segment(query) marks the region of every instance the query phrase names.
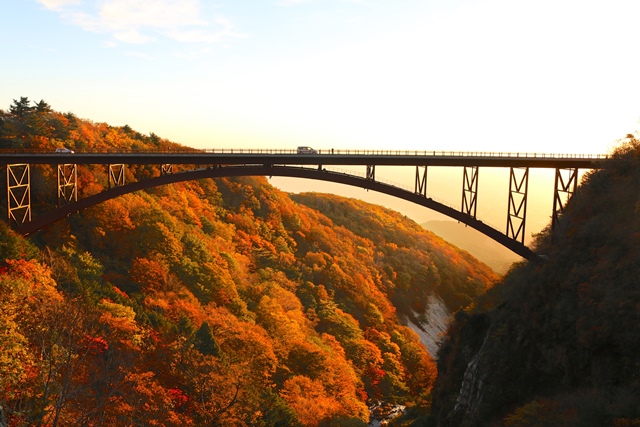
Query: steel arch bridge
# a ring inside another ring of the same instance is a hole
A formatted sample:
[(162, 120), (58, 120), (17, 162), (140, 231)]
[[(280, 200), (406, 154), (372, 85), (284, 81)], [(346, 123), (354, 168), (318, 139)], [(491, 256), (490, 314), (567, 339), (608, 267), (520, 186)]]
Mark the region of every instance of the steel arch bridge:
[[(368, 151), (338, 150), (310, 155), (302, 155), (290, 150), (237, 150), (114, 151), (101, 151), (74, 153), (58, 153), (31, 151), (0, 151), (0, 165), (6, 167), (7, 206), (8, 218), (22, 235), (29, 235), (73, 213), (127, 193), (178, 182), (208, 178), (235, 176), (274, 176), (304, 178), (338, 183), (372, 190), (412, 202), (448, 216), (473, 228), (527, 259), (536, 259), (537, 255), (524, 244), (528, 188), (529, 168), (556, 169), (552, 223), (552, 228), (556, 225), (568, 200), (575, 191), (578, 183), (578, 170), (603, 168), (610, 159), (604, 155), (563, 155), (532, 153), (489, 153), (402, 151)], [(507, 221), (505, 233), (476, 218), (480, 167), (493, 167), (510, 168)], [(58, 207), (32, 220), (30, 166), (43, 164), (58, 165)], [(428, 169), (430, 167), (463, 167), (463, 180), (460, 211), (430, 198), (427, 193)], [(109, 190), (78, 200), (77, 168), (79, 164), (106, 164)], [(375, 178), (375, 166), (404, 166), (415, 167), (413, 190), (385, 183)], [(161, 176), (125, 184), (125, 166), (135, 164), (153, 164), (161, 166)], [(361, 176), (351, 173), (332, 171), (327, 166), (366, 166), (366, 172)], [(176, 165), (188, 166), (182, 172), (173, 171)]]

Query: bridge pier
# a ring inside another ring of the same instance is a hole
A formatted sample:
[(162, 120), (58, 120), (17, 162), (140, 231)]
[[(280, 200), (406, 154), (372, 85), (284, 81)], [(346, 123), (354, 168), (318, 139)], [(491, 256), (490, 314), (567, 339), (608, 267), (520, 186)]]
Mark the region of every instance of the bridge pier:
[(58, 164), (58, 172), (57, 176), (58, 188), (58, 207), (74, 202), (77, 202), (77, 164)]
[[(554, 197), (552, 221), (552, 229), (555, 229), (564, 210), (566, 205), (575, 191), (577, 187), (578, 168), (564, 168), (566, 169), (556, 168)], [(561, 193), (564, 193), (564, 202), (562, 197)]]
[[(509, 194), (508, 205), (507, 226), (506, 233), (507, 237), (511, 238), (524, 244), (527, 201), (529, 169), (528, 167), (520, 168), (510, 167), (510, 173)], [(515, 170), (517, 169), (523, 171), (519, 178)]]
[(463, 179), (462, 204), (461, 212), (467, 214), (475, 219), (477, 212), (477, 202), (478, 180), (478, 176), (479, 166), (464, 166)]
[(366, 179), (368, 180), (375, 181), (375, 165), (367, 165), (366, 168)]
[(108, 173), (109, 177), (108, 188), (111, 189), (112, 185), (116, 187), (125, 185), (125, 164), (108, 164)]
[(7, 193), (8, 215), (9, 222), (14, 224), (18, 227), (31, 221), (30, 175), (30, 164), (7, 164), (6, 170), (7, 180)]
[(427, 193), (427, 171), (428, 167), (425, 165), (422, 174), (420, 170), (421, 166), (416, 166), (415, 188), (414, 192), (423, 196), (426, 197)]

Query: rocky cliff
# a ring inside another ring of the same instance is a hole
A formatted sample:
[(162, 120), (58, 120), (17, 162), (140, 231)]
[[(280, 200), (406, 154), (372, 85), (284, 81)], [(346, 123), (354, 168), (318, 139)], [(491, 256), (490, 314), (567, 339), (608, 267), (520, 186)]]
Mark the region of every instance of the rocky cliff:
[(615, 425), (638, 425), (640, 421), (640, 290), (638, 279), (640, 271), (640, 215), (640, 144), (636, 139), (618, 149), (605, 169), (588, 174), (569, 204), (558, 227), (554, 231), (546, 230), (538, 239), (535, 250), (544, 256), (543, 262), (522, 264), (512, 269), (505, 279), (465, 311), (458, 312), (440, 351), (438, 364), (439, 374), (433, 393), (433, 423), (442, 426), (504, 425), (509, 426), (550, 425), (592, 426)]

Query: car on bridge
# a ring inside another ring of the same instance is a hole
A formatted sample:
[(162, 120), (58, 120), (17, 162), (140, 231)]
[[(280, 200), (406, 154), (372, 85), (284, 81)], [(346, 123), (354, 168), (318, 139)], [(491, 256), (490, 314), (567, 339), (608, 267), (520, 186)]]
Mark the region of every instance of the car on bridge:
[(307, 146), (301, 146), (297, 147), (297, 154), (318, 154), (317, 150)]
[(64, 153), (73, 154), (74, 152), (74, 151), (64, 147), (58, 147), (60, 148), (56, 148), (55, 153)]

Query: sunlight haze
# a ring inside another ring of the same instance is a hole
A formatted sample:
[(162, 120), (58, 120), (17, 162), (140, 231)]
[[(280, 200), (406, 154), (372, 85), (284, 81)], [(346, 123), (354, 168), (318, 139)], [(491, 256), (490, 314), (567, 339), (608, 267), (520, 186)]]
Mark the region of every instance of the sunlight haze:
[(45, 100), (56, 109), (114, 125), (128, 125), (143, 133), (153, 133), (193, 147), (293, 147), (306, 144), (319, 148), (344, 148), (566, 152), (605, 153), (614, 141), (635, 130), (640, 112), (640, 84), (633, 65), (638, 62), (636, 21), (640, 14), (640, 3), (631, 0), (595, 1), (525, 1), (487, 0), (467, 1), (283, 0), (279, 1), (117, 0), (5, 0), (0, 20), (4, 54), (0, 90), (4, 105), (21, 96)]
[[(4, 0), (0, 23), (4, 67), (0, 68), (0, 97), (5, 109), (20, 96), (46, 101), (56, 110), (116, 126), (128, 125), (143, 134), (153, 133), (179, 143), (198, 148), (286, 148), (307, 145), (318, 149), (441, 150), (607, 154), (626, 134), (636, 132), (640, 115), (640, 92), (637, 21), (640, 16), (640, 2), (633, 0), (589, 1), (435, 0), (284, 0), (262, 1), (142, 0)], [(502, 229), (506, 216), (506, 173), (483, 170), (479, 195), (480, 217)], [(552, 191), (547, 177), (541, 190), (532, 182), (532, 199), (540, 192), (543, 203), (530, 203), (529, 231), (537, 232), (549, 221)], [(356, 189), (339, 189), (335, 191), (399, 209), (420, 223), (436, 215), (426, 210)], [(461, 172), (455, 171), (428, 188), (452, 207), (460, 204)], [(271, 181), (285, 191), (320, 191), (333, 187), (315, 182), (275, 179)], [(392, 172), (383, 178), (413, 186), (413, 170)], [(501, 176), (499, 192), (486, 185)]]

